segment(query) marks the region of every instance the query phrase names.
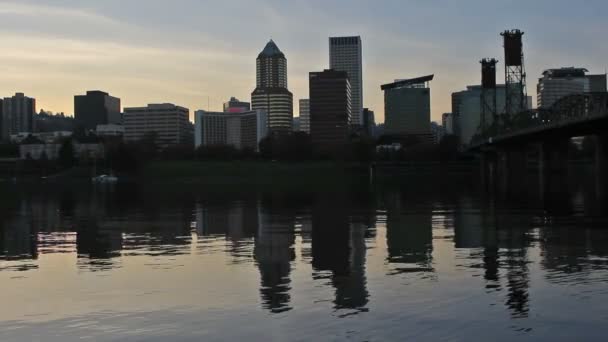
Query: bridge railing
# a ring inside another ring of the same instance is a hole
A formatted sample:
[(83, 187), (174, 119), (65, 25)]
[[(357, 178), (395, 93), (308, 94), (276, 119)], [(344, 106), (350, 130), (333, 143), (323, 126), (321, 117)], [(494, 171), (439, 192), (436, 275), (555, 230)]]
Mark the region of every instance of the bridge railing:
[(499, 120), (484, 129), (480, 129), (478, 134), (472, 138), (471, 146), (478, 146), (490, 143), (494, 140), (498, 140), (502, 137), (515, 135), (519, 132), (523, 132), (527, 130), (566, 124), (570, 122), (578, 121), (594, 117), (608, 116), (608, 93), (601, 92), (599, 93), (590, 93), (569, 95), (562, 98), (549, 108), (543, 108), (532, 110), (522, 112), (510, 117), (503, 115), (499, 116)]

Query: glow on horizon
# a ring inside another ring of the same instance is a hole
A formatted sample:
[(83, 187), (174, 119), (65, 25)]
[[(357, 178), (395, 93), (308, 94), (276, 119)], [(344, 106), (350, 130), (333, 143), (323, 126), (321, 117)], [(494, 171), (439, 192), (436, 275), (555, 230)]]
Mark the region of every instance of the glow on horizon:
[[(294, 115), (298, 116), (297, 99), (308, 97), (308, 72), (328, 68), (328, 36), (362, 35), (364, 60), (364, 105), (375, 111), (379, 122), (383, 121), (383, 96), (379, 85), (398, 79), (430, 74), (437, 75), (432, 85), (432, 120), (440, 120), (442, 113), (451, 111), (451, 93), (479, 83), (480, 67), (478, 61), (484, 57), (495, 57), (502, 61), (502, 44), (499, 34), (503, 29), (519, 28), (525, 31), (525, 46), (529, 94), (535, 96), (537, 79), (545, 68), (568, 66), (586, 67), (593, 73), (605, 72), (608, 49), (601, 42), (608, 25), (600, 14), (608, 11), (608, 3), (596, 0), (586, 2), (584, 13), (572, 10), (572, 3), (564, 0), (540, 0), (530, 4), (524, 0), (484, 7), (482, 1), (417, 1), (312, 0), (304, 2), (269, 0), (248, 1), (182, 0), (179, 7), (166, 0), (97, 1), (87, 0), (24, 0), (17, 1), (0, 1), (0, 39), (4, 42), (0, 62), (0, 96), (10, 96), (18, 91), (37, 98), (37, 108), (70, 114), (73, 110), (73, 96), (91, 90), (99, 89), (121, 98), (123, 107), (169, 102), (188, 107), (191, 113), (198, 109), (221, 110), (221, 104), (232, 96), (248, 102), (255, 83), (255, 58), (271, 36), (288, 58), (289, 88), (294, 94)], [(503, 78), (499, 70), (498, 81)]]

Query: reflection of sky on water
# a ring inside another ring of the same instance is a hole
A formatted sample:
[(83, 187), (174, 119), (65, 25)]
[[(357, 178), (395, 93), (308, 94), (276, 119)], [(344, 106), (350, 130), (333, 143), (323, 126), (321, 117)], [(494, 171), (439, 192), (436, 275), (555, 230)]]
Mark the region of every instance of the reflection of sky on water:
[[(396, 189), (361, 194), (321, 193), (295, 196), (281, 193), (253, 193), (230, 196), (191, 191), (170, 194), (119, 189), (109, 193), (91, 193), (84, 190), (40, 193), (36, 191), (21, 193), (14, 206), (3, 209), (0, 227), (0, 291), (5, 309), (0, 312), (0, 338), (9, 341), (37, 335), (44, 340), (66, 340), (88, 335), (92, 340), (133, 339), (200, 338), (313, 339), (320, 336), (332, 336), (336, 339), (390, 339), (396, 336), (435, 340), (449, 337), (498, 339), (495, 337), (550, 338), (576, 337), (576, 332), (591, 339), (608, 318), (604, 308), (608, 299), (608, 231), (600, 227), (605, 218), (590, 214), (583, 194), (565, 198), (566, 203), (543, 205), (524, 210), (507, 202), (458, 194), (416, 194)], [(550, 208), (570, 208), (572, 215), (555, 215)]]

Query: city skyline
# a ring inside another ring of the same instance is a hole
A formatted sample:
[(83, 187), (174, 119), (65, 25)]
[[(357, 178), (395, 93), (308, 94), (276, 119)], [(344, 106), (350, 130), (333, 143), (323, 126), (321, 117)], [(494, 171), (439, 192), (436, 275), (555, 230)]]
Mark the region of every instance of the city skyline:
[[(190, 108), (192, 113), (198, 109), (221, 110), (222, 104), (232, 96), (246, 100), (255, 82), (255, 58), (261, 46), (272, 37), (290, 59), (289, 79), (294, 98), (308, 98), (308, 72), (327, 68), (327, 37), (359, 34), (363, 40), (364, 106), (376, 111), (379, 123), (385, 120), (381, 94), (377, 86), (398, 79), (433, 73), (438, 76), (433, 85), (432, 119), (440, 122), (442, 113), (451, 111), (450, 93), (480, 83), (479, 58), (496, 57), (499, 61), (498, 83), (502, 83), (503, 53), (499, 34), (503, 29), (519, 28), (526, 32), (524, 43), (530, 95), (536, 97), (535, 83), (545, 69), (569, 66), (585, 67), (592, 73), (603, 73), (607, 64), (608, 48), (596, 44), (607, 26), (599, 15), (608, 9), (608, 4), (600, 1), (587, 2), (584, 13), (574, 13), (566, 1), (539, 1), (522, 7), (523, 1), (496, 6), (489, 10), (479, 10), (481, 2), (424, 4), (387, 1), (377, 3), (349, 2), (343, 16), (336, 18), (334, 11), (344, 8), (344, 1), (331, 2), (329, 11), (318, 13), (316, 1), (299, 4), (270, 1), (203, 4), (188, 0), (179, 8), (163, 1), (155, 1), (142, 12), (140, 1), (119, 6), (116, 0), (100, 3), (66, 0), (60, 2), (42, 1), (0, 1), (1, 37), (10, 48), (0, 56), (3, 79), (0, 92), (5, 97), (20, 91), (36, 99), (38, 109), (74, 114), (73, 96), (89, 90), (102, 90), (122, 99), (123, 107), (141, 106), (147, 103), (170, 102)], [(214, 15), (215, 12), (247, 15), (259, 19), (259, 29), (251, 30), (239, 25), (229, 28), (220, 24), (228, 18)], [(423, 25), (430, 15), (442, 24), (435, 27)], [(306, 30), (313, 17), (316, 31)], [(563, 28), (564, 19), (571, 23)], [(409, 6), (415, 10), (402, 11)], [(451, 16), (457, 10), (461, 15)]]

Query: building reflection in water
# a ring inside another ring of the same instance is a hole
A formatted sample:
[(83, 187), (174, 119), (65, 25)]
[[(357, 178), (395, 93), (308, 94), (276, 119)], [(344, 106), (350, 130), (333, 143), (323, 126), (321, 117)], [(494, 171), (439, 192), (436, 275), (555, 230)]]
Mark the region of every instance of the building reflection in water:
[(430, 206), (421, 208), (411, 207), (407, 208), (401, 194), (395, 192), (387, 195), (386, 206), (387, 204), (387, 231), (388, 263), (394, 266), (392, 269), (394, 274), (407, 273), (420, 273), (433, 272), (432, 260), (433, 246), (432, 219), (432, 210)]
[(286, 200), (280, 196), (269, 195), (262, 200), (259, 213), (260, 223), (255, 241), (254, 252), (254, 257), (261, 276), (261, 286), (260, 291), (264, 308), (274, 313), (279, 313), (291, 310), (290, 304), (291, 298), (290, 294), (291, 286), (290, 276), (292, 263), (295, 259), (295, 213)]
[(335, 289), (335, 297), (334, 301), (335, 309), (354, 309), (360, 311), (366, 311), (365, 307), (368, 303), (369, 294), (366, 286), (367, 281), (365, 273), (366, 251), (366, 236), (367, 226), (362, 223), (350, 223), (345, 199), (322, 196), (314, 205), (312, 211), (312, 263), (314, 271), (313, 278), (318, 279), (328, 278)]

